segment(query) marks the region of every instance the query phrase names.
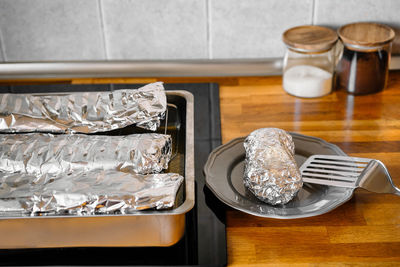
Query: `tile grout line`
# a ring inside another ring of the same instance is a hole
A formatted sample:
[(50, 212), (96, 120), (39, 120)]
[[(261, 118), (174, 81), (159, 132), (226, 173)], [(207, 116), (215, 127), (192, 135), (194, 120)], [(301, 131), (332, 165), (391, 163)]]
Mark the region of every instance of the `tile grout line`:
[(312, 0), (312, 9), (311, 20), (311, 24), (314, 25), (315, 25), (316, 9), (316, 5), (317, 5), (316, 1), (318, 0)]
[(0, 51), (3, 56), (3, 62), (7, 62), (6, 52), (5, 49), (5, 45), (2, 32), (2, 31), (0, 27)]
[(206, 33), (208, 54), (208, 58), (211, 59), (213, 58), (212, 51), (212, 46), (211, 29), (211, 10), (210, 6), (211, 4), (211, 0), (205, 0), (206, 2), (206, 7), (207, 23), (206, 27), (207, 27)]
[(109, 58), (109, 53), (107, 44), (106, 39), (106, 29), (105, 31), (104, 21), (103, 8), (101, 0), (98, 0), (98, 5), (100, 21), (100, 24), (102, 36), (103, 45), (104, 47), (106, 60), (110, 59)]

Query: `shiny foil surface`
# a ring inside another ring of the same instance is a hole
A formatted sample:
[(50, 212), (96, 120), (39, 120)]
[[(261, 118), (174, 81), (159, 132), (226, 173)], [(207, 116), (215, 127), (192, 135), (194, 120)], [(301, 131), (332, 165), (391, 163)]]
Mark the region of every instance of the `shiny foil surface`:
[(294, 144), (291, 136), (283, 130), (275, 128), (264, 128), (253, 131), (245, 140), (244, 145), (246, 153), (244, 176), (244, 185), (259, 199), (265, 202), (273, 205), (286, 204), (296, 196), (297, 192), (301, 189), (303, 184), (300, 172), (294, 158)]
[(9, 214), (29, 214), (34, 215), (39, 213), (60, 214), (101, 214), (117, 212), (123, 213), (151, 208), (162, 209), (173, 207), (178, 189), (184, 180), (182, 176), (172, 173), (158, 173), (167, 168), (171, 155), (171, 136), (153, 133), (121, 136), (86, 135), (81, 134), (65, 135), (59, 135), (36, 133), (27, 134), (0, 134), (0, 213)]
[(53, 175), (45, 183), (37, 183), (37, 176), (30, 174), (20, 174), (10, 173), (2, 174), (0, 186), (0, 212), (1, 216), (32, 215), (85, 215), (108, 214), (128, 214), (140, 210), (153, 209), (168, 209), (174, 206), (178, 190), (183, 182), (183, 177), (175, 173), (167, 173), (143, 175), (115, 170), (89, 171), (80, 170), (68, 175), (61, 174)]
[(54, 175), (68, 175), (78, 171), (103, 170), (113, 169), (141, 174), (156, 173), (168, 168), (168, 164), (171, 157), (171, 137), (167, 135), (152, 133), (144, 134), (136, 134), (121, 136), (89, 135), (80, 134), (64, 135), (65, 134), (58, 135), (39, 133), (31, 133), (27, 134), (0, 134), (0, 173), (23, 173), (36, 175), (37, 179), (36, 183), (49, 179)]
[(142, 87), (138, 89), (127, 89), (105, 92), (58, 93), (56, 94), (0, 94), (0, 132), (37, 132), (70, 133), (76, 132), (83, 133), (91, 133), (108, 131), (133, 125), (150, 130), (155, 131), (160, 124), (160, 120), (164, 118), (167, 106), (166, 96), (162, 82), (156, 82)]

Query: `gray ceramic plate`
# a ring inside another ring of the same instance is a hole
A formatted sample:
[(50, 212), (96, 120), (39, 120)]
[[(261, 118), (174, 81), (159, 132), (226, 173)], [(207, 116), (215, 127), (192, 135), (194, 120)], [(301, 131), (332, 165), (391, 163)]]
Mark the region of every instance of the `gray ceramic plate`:
[[(332, 210), (351, 199), (354, 189), (317, 185), (304, 183), (303, 187), (295, 198), (287, 204), (274, 206), (265, 203), (259, 200), (250, 193), (243, 185), (243, 176), (245, 153), (243, 145), (244, 137), (233, 140), (215, 149), (210, 155), (204, 167), (204, 171), (206, 178), (206, 184), (221, 201), (235, 209), (254, 215), (262, 217), (282, 219), (288, 219), (309, 217), (323, 214)], [(298, 134), (294, 133), (290, 133), (295, 144), (295, 158), (299, 167), (310, 156), (314, 154), (339, 155), (346, 155), (342, 150), (335, 145), (318, 138)]]

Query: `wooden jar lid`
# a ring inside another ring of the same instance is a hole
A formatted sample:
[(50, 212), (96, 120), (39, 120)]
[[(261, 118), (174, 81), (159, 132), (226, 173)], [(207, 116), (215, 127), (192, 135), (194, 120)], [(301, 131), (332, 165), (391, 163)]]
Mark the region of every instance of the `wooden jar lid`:
[(304, 52), (321, 52), (329, 50), (336, 42), (338, 38), (336, 32), (328, 28), (320, 26), (310, 25), (303, 25), (305, 26), (300, 26), (289, 29), (284, 32), (282, 38), (284, 43), (290, 48), (297, 51)]
[(351, 48), (358, 49), (373, 47), (378, 47), (384, 45), (394, 40), (395, 34), (394, 30), (388, 26), (376, 23), (363, 22), (354, 23), (345, 25), (338, 29), (338, 34), (343, 43)]

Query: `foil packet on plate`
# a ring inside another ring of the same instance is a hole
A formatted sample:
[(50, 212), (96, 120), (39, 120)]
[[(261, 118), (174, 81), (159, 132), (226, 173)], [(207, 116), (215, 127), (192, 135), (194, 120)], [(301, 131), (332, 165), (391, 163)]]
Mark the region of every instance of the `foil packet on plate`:
[(104, 92), (59, 93), (47, 94), (0, 94), (0, 132), (36, 132), (69, 133), (77, 132), (82, 133), (88, 133), (103, 132), (122, 128), (131, 125), (154, 131), (160, 126), (160, 122), (165, 116), (167, 105), (166, 96), (162, 82), (156, 82), (137, 89), (126, 89)]
[(167, 168), (171, 157), (171, 137), (168, 135), (152, 133), (121, 136), (89, 135), (78, 134), (68, 135), (58, 135), (39, 133), (32, 133), (28, 134), (0, 134), (0, 174), (5, 173), (22, 173), (33, 174), (37, 176), (36, 184), (43, 180), (51, 179), (52, 176), (61, 174), (68, 175), (76, 171), (105, 170), (111, 169), (142, 174), (157, 173)]
[(294, 148), (294, 143), (291, 136), (283, 130), (275, 128), (263, 128), (253, 131), (245, 140), (244, 145), (246, 153), (244, 176), (244, 185), (259, 199), (267, 203), (274, 205), (287, 203), (294, 198), (301, 188), (303, 184), (300, 172), (294, 158), (295, 151)]
[(140, 210), (153, 209), (167, 209), (173, 207), (176, 201), (178, 191), (183, 182), (183, 177), (175, 173), (167, 173), (143, 175), (115, 170), (93, 171), (85, 171), (81, 170), (68, 175), (59, 174), (53, 175), (51, 179), (41, 184), (36, 183), (36, 176), (31, 174), (3, 174), (2, 181), (0, 185), (0, 214), (4, 216), (11, 215), (83, 215), (110, 214), (118, 213), (123, 214), (133, 213)]

